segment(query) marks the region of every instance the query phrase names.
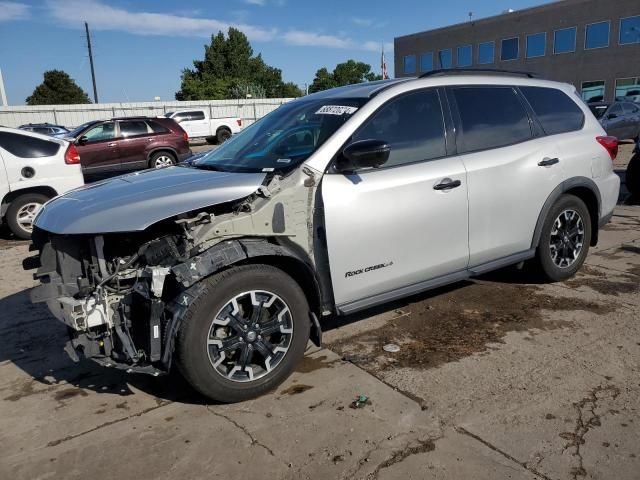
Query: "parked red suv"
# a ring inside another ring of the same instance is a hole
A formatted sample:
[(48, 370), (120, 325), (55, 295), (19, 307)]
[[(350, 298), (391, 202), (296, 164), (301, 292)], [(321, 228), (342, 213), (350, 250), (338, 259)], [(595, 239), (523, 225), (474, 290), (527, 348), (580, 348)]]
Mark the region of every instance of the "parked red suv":
[(64, 138), (74, 141), (81, 158), (82, 171), (85, 175), (98, 174), (109, 172), (121, 172), (149, 168), (158, 168), (173, 165), (191, 156), (187, 134), (174, 120), (165, 118), (131, 117), (124, 117), (101, 121), (91, 121), (80, 126), (68, 133)]

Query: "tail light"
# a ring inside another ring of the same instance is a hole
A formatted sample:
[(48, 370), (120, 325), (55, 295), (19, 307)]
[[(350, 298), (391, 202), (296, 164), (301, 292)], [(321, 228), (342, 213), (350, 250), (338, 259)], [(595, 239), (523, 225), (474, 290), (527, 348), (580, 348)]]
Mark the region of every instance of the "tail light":
[(239, 117), (236, 121), (238, 126), (241, 127), (242, 127), (242, 121)]
[(72, 142), (67, 149), (64, 157), (65, 163), (69, 165), (80, 164), (80, 155), (76, 147)]
[(606, 149), (610, 156), (612, 161), (616, 159), (618, 152), (619, 142), (617, 138), (612, 136), (599, 136), (596, 139), (600, 145), (601, 145)]
[(185, 142), (188, 142), (189, 141), (189, 137), (187, 132), (185, 132), (187, 131), (183, 132), (183, 138)]

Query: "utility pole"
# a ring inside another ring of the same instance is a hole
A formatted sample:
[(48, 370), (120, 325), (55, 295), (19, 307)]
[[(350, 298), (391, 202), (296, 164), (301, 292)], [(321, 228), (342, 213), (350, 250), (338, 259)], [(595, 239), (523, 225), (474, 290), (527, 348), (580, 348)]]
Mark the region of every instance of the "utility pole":
[(2, 74), (1, 68), (0, 70), (0, 105), (4, 106), (8, 106), (8, 104)]
[(90, 62), (91, 73), (93, 86), (94, 99), (94, 103), (98, 104), (98, 98), (94, 65), (92, 51), (91, 41), (88, 24), (87, 22), (84, 22), (85, 26), (87, 42), (89, 58)]

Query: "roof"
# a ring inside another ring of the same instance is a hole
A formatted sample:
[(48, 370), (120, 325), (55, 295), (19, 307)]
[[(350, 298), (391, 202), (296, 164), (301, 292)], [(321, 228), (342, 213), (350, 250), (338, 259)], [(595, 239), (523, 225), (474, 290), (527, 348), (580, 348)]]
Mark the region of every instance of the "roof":
[(342, 98), (369, 98), (383, 90), (397, 84), (412, 80), (412, 76), (407, 78), (400, 78), (367, 82), (339, 87), (334, 88), (315, 93), (301, 98), (308, 99), (319, 99)]

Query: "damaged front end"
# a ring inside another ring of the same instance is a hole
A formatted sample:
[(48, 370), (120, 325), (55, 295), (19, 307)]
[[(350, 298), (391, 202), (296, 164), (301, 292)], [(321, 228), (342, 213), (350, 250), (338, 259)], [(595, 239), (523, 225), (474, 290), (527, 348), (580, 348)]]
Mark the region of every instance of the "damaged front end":
[[(287, 177), (271, 176), (253, 194), (239, 199), (173, 216), (134, 232), (118, 232), (112, 223), (107, 233), (70, 234), (48, 231), (45, 222), (36, 221), (32, 242), (39, 253), (39, 265), (34, 277), (42, 283), (31, 291), (32, 302), (46, 302), (53, 315), (68, 326), (70, 337), (66, 350), (72, 359), (90, 358), (105, 366), (155, 375), (168, 372), (171, 367), (176, 335), (185, 312), (203, 287), (202, 279), (230, 266), (258, 259), (263, 262), (295, 266), (292, 273), (304, 287), (311, 300), (313, 311), (322, 312), (330, 308), (331, 296), (317, 272), (327, 263), (314, 253), (318, 241), (323, 242), (323, 230), (314, 228), (315, 201), (318, 173), (303, 167)], [(50, 217), (54, 217), (51, 205), (47, 205)], [(319, 328), (318, 324), (314, 314), (311, 322)]]

